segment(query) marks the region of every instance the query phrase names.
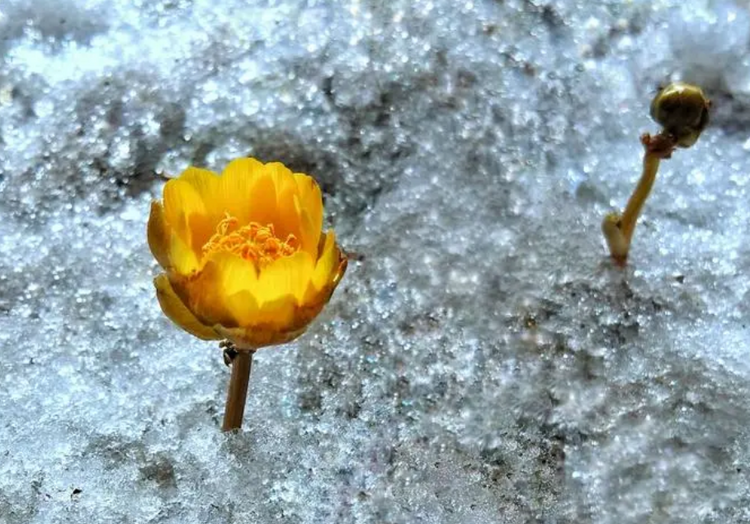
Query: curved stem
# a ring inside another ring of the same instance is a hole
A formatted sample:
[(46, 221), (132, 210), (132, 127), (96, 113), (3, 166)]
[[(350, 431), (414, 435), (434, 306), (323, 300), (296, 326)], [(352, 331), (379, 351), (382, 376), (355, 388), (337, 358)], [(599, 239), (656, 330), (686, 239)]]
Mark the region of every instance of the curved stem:
[(638, 217), (653, 186), (657, 174), (661, 159), (667, 157), (661, 141), (653, 142), (658, 144), (659, 148), (651, 147), (650, 138), (646, 137), (643, 142), (647, 149), (644, 155), (642, 175), (622, 215), (611, 213), (606, 216), (602, 224), (602, 231), (607, 241), (611, 256), (618, 265), (625, 266)]
[(225, 413), (222, 430), (226, 432), (241, 428), (243, 420), (248, 388), (249, 378), (252, 366), (253, 353), (246, 351), (239, 351), (231, 362), (232, 368)]
[(655, 180), (661, 159), (659, 154), (647, 150), (644, 156), (643, 167), (643, 172), (637, 186), (628, 202), (620, 222), (620, 228), (629, 247), (631, 242), (637, 219), (650, 192)]
[(621, 230), (621, 216), (617, 213), (608, 213), (605, 217), (602, 223), (602, 231), (605, 237), (611, 256), (618, 265), (624, 266), (627, 259), (629, 248), (629, 243), (625, 238)]

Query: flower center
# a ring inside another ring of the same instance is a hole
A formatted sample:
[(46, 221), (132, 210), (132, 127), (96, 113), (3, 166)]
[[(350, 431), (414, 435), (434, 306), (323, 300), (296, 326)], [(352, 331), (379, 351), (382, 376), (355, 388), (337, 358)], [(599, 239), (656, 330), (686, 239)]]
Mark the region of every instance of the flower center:
[(276, 236), (273, 224), (263, 226), (256, 222), (251, 222), (244, 226), (239, 227), (237, 218), (227, 215), (219, 223), (216, 228), (216, 232), (202, 248), (204, 256), (217, 252), (227, 252), (235, 254), (245, 259), (255, 262), (257, 267), (262, 268), (279, 258), (291, 255), (299, 250), (299, 241), (293, 234), (289, 234), (283, 242)]

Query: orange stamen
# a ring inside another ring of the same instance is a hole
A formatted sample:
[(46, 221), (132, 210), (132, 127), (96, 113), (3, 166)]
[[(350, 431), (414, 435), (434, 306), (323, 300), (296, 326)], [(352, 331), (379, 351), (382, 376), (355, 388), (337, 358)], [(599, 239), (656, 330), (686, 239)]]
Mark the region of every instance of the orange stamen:
[(295, 235), (289, 234), (283, 242), (276, 236), (273, 224), (263, 226), (256, 222), (251, 222), (244, 226), (238, 227), (238, 219), (227, 214), (219, 223), (216, 228), (216, 232), (202, 248), (204, 256), (217, 252), (226, 252), (233, 253), (253, 262), (260, 268), (264, 267), (279, 258), (289, 256), (299, 250), (299, 242)]

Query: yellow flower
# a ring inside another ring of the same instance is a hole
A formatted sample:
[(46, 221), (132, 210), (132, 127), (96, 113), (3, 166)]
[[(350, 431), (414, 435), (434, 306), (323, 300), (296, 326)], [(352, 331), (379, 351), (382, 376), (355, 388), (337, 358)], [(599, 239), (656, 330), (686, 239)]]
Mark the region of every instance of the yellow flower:
[(347, 260), (336, 242), (334, 232), (322, 232), (323, 209), (320, 188), (310, 176), (292, 172), (280, 163), (263, 164), (255, 159), (243, 158), (232, 161), (220, 176), (210, 171), (191, 167), (164, 186), (163, 203), (153, 201), (148, 224), (148, 242), (153, 255), (166, 272), (154, 280), (158, 299), (164, 313), (181, 328), (202, 339), (211, 340), (227, 338), (239, 348), (252, 350), (265, 346), (289, 342), (302, 334), (328, 301), (346, 269)]

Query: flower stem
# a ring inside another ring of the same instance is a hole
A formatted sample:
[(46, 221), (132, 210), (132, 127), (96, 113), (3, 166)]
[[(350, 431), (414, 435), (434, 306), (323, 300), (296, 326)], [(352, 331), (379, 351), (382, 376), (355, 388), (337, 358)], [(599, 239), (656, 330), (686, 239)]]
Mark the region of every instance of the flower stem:
[(611, 256), (618, 265), (625, 266), (637, 220), (655, 181), (661, 159), (670, 158), (671, 154), (675, 147), (674, 139), (670, 134), (663, 133), (655, 136), (645, 134), (641, 137), (641, 141), (645, 148), (645, 152), (643, 160), (643, 171), (640, 179), (622, 215), (615, 213), (609, 213), (605, 218), (602, 224), (602, 231), (607, 241)]
[(629, 247), (630, 242), (631, 242), (637, 219), (650, 192), (655, 180), (660, 163), (660, 156), (653, 152), (647, 150), (644, 155), (643, 168), (643, 172), (637, 186), (628, 202), (621, 219), (620, 228)]
[(252, 366), (253, 352), (243, 351), (239, 351), (231, 363), (232, 368), (225, 413), (222, 430), (226, 432), (241, 428), (243, 420), (248, 388), (249, 378)]

